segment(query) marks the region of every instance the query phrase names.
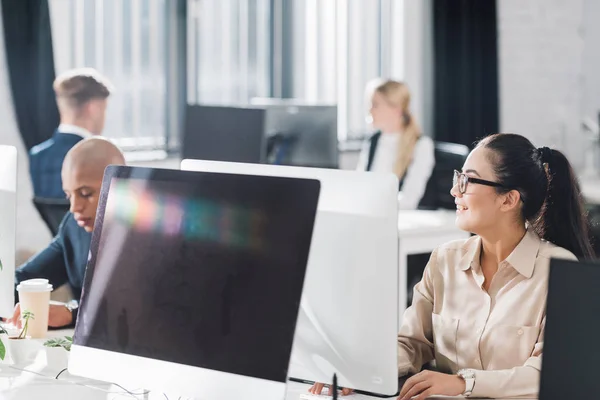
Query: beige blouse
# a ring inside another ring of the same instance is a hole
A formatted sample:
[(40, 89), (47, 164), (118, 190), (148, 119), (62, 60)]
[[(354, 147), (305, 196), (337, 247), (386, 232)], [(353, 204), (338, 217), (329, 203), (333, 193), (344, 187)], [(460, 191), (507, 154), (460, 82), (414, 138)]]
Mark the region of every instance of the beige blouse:
[(542, 353), (547, 289), (550, 257), (577, 260), (571, 252), (542, 240), (533, 231), (528, 231), (512, 253), (500, 264), (497, 272), (493, 278), (488, 293), (483, 288), (484, 278), (479, 261), (481, 249), (481, 239), (477, 237), (451, 242), (440, 247), (433, 252), (422, 279), (415, 287), (412, 306), (406, 310), (398, 337), (399, 346), (398, 363), (400, 376), (418, 372), (423, 364), (435, 359), (437, 368), (441, 371), (453, 374), (464, 367), (476, 370), (475, 386), (471, 397), (510, 397), (530, 395), (538, 395)]

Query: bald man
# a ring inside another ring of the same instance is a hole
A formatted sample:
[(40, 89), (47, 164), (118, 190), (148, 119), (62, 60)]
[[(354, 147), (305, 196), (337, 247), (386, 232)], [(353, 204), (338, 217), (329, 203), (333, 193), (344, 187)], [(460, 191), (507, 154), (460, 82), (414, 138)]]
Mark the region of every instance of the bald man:
[[(70, 211), (62, 221), (57, 234), (48, 247), (33, 257), (15, 271), (15, 287), (22, 281), (35, 278), (45, 278), (56, 288), (68, 282), (76, 301), (80, 298), (97, 208), (105, 168), (109, 165), (125, 165), (124, 157), (120, 150), (107, 139), (100, 137), (91, 137), (76, 144), (67, 154), (63, 163), (61, 175), (64, 193), (70, 202)], [(49, 327), (64, 327), (74, 324), (77, 316), (77, 302), (71, 302), (66, 305), (50, 305)], [(20, 308), (18, 303), (11, 322), (20, 325)]]

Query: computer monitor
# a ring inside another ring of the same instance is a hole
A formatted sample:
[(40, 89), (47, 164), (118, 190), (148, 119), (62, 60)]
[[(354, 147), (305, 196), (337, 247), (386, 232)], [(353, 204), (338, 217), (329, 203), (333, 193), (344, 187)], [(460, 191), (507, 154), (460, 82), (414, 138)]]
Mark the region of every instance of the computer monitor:
[(289, 374), (291, 378), (307, 381), (331, 382), (333, 374), (338, 374), (338, 385), (382, 395), (394, 395), (398, 388), (397, 345), (399, 276), (398, 272), (397, 179), (395, 175), (341, 170), (227, 163), (192, 160), (182, 160), (181, 169), (199, 171), (319, 179), (321, 183), (321, 192), (311, 247), (306, 278)]
[(17, 175), (17, 151), (14, 146), (0, 145), (0, 317), (6, 318), (12, 316), (15, 302), (14, 295), (15, 255), (16, 217)]
[(600, 298), (597, 294), (600, 283), (600, 264), (591, 262), (581, 262), (551, 259), (550, 268), (541, 376), (539, 396), (540, 400), (590, 398), (600, 392), (600, 380), (597, 373), (600, 356), (600, 349), (592, 343), (600, 331)]
[(194, 158), (210, 160), (255, 163), (259, 163), (264, 159), (265, 139), (265, 111), (258, 108), (230, 107), (200, 105), (188, 105), (186, 109), (185, 126), (181, 149), (182, 158)]
[(206, 400), (248, 398), (283, 399), (320, 187), (317, 180), (193, 172), (110, 166), (105, 173), (70, 358), (69, 370), (72, 374), (119, 384), (126, 388), (140, 388)]
[(266, 162), (272, 164), (307, 167), (330, 168), (338, 168), (339, 164), (337, 121), (337, 105), (332, 105), (303, 103), (297, 100), (283, 99), (253, 99), (252, 105), (266, 109), (266, 120), (265, 125), (267, 141)]

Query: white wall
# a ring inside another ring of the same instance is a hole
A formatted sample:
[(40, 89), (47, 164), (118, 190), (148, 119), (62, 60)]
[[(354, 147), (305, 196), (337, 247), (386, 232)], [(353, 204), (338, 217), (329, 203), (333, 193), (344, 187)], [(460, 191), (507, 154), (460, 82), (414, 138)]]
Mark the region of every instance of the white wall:
[(577, 169), (583, 167), (584, 151), (587, 143), (582, 133), (581, 122), (584, 116), (595, 115), (600, 108), (600, 26), (597, 21), (600, 16), (600, 3), (596, 0), (498, 0), (498, 9), (500, 101), (500, 131), (520, 133), (528, 137), (537, 145), (553, 146), (564, 151)]
[(16, 146), (18, 151), (18, 169), (17, 186), (18, 190), (17, 207), (17, 230), (16, 234), (17, 260), (17, 265), (31, 254), (47, 245), (51, 237), (49, 232), (33, 205), (32, 201), (33, 193), (29, 176), (27, 154), (20, 137), (14, 113), (4, 47), (4, 41), (2, 20), (0, 17), (0, 122), (0, 143)]
[(584, 116), (592, 117), (598, 123), (598, 114), (600, 111), (600, 1), (596, 0), (584, 0), (583, 17), (583, 29), (582, 31), (584, 43), (583, 56), (583, 102), (582, 107)]
[(433, 75), (433, 28), (431, 22), (433, 18), (433, 0), (404, 0), (404, 52), (403, 57), (404, 79), (411, 91), (411, 108), (424, 133), (431, 136), (433, 132), (433, 98), (434, 94)]

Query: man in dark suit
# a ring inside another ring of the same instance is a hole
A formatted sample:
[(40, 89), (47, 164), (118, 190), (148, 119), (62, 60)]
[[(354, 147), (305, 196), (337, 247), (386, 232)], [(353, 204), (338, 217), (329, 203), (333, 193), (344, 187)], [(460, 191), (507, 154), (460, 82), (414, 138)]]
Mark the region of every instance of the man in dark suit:
[(30, 151), (30, 171), (35, 197), (48, 198), (65, 198), (62, 188), (61, 171), (64, 158), (68, 151), (76, 144), (85, 138), (101, 134), (104, 127), (107, 100), (112, 90), (112, 86), (109, 81), (93, 69), (89, 68), (70, 70), (56, 78), (53, 86), (61, 119), (60, 124), (51, 138), (34, 147)]
[[(67, 305), (50, 304), (49, 317), (49, 327), (61, 327), (74, 325), (77, 315), (77, 303), (81, 295), (83, 280), (88, 259), (91, 239), (105, 168), (109, 165), (124, 165), (125, 161), (122, 152), (108, 140), (101, 137), (93, 137), (84, 140), (74, 146), (66, 155), (62, 169), (63, 189), (70, 202), (70, 211), (63, 219), (56, 235), (47, 248), (38, 253), (15, 271), (15, 288), (21, 281), (37, 278), (48, 279), (55, 289), (66, 283), (69, 284), (75, 300)], [(11, 322), (20, 325), (20, 308), (17, 303)]]

